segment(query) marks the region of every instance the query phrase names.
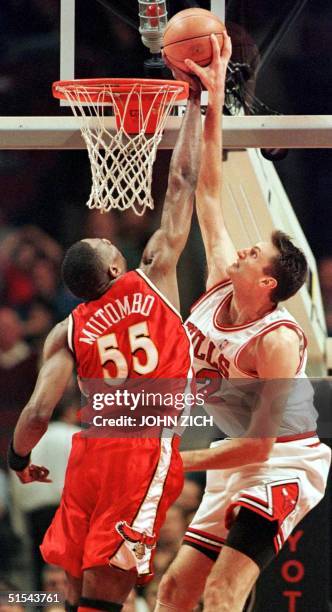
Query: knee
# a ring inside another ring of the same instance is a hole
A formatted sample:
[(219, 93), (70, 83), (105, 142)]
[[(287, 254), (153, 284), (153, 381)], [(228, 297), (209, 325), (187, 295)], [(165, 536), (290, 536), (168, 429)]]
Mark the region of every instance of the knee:
[(232, 612), (236, 609), (236, 594), (230, 582), (224, 579), (218, 580), (214, 578), (208, 578), (204, 592), (204, 610), (211, 611), (217, 610), (221, 612)]
[(179, 586), (178, 581), (175, 574), (174, 575), (171, 571), (167, 571), (165, 575), (163, 576), (159, 585), (158, 594), (158, 599), (161, 601), (170, 602), (175, 599), (177, 595), (179, 590)]
[(161, 580), (158, 591), (157, 600), (162, 604), (166, 604), (171, 605), (179, 609), (183, 610), (187, 607), (188, 603), (188, 595), (185, 591), (181, 586), (180, 581), (176, 574), (169, 570), (168, 570)]

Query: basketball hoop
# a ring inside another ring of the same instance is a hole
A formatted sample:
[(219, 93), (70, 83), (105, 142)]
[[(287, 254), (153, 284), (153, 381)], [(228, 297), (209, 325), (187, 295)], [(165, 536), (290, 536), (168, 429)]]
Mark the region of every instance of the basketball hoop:
[[(143, 79), (101, 78), (53, 82), (53, 96), (68, 101), (75, 116), (82, 117), (81, 132), (88, 150), (92, 176), (92, 187), (87, 206), (91, 209), (95, 208), (105, 213), (112, 209), (124, 210), (132, 208), (136, 214), (143, 215), (147, 207), (153, 210), (153, 202), (151, 192), (153, 164), (166, 121), (176, 101), (186, 99), (189, 91), (188, 84), (182, 81)], [(109, 106), (115, 120), (115, 130), (106, 126), (106, 110)]]

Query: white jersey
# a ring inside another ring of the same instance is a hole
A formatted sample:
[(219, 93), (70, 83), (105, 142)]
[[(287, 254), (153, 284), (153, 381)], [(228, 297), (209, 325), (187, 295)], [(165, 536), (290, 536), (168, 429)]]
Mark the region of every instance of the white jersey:
[(226, 281), (213, 287), (194, 304), (190, 315), (185, 324), (192, 340), (194, 352), (194, 367), (197, 380), (201, 392), (203, 391), (207, 399), (205, 407), (208, 413), (214, 417), (214, 423), (229, 437), (239, 437), (244, 435), (250, 422), (252, 407), (256, 401), (260, 383), (258, 374), (241, 369), (241, 355), (251, 341), (281, 326), (286, 326), (295, 330), (300, 339), (299, 362), (294, 382), (285, 407), (277, 436), (285, 436), (315, 431), (316, 427), (317, 413), (313, 404), (313, 388), (306, 376), (305, 369), (307, 355), (306, 348), (306, 339), (303, 331), (289, 312), (283, 307), (277, 306), (273, 311), (250, 323), (238, 325), (221, 324), (223, 311), (227, 309), (232, 298), (233, 290), (231, 281)]

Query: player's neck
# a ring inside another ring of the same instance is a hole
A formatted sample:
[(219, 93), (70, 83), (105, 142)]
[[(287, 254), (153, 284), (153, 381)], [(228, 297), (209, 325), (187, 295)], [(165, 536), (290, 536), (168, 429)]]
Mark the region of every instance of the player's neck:
[(261, 318), (275, 309), (275, 304), (265, 298), (254, 294), (246, 295), (242, 294), (240, 295), (235, 289), (229, 307), (229, 316), (231, 324), (244, 324)]
[(101, 284), (100, 285), (98, 288), (98, 294), (100, 297), (110, 290), (111, 288), (116, 282), (120, 277), (119, 275), (118, 277), (110, 279), (106, 282)]

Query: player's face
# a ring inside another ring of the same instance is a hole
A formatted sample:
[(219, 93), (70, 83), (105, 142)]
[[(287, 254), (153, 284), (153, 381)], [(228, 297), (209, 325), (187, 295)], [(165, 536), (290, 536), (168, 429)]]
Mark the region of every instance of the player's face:
[(271, 242), (257, 242), (254, 246), (237, 251), (238, 259), (229, 267), (228, 272), (233, 282), (235, 283), (243, 281), (247, 284), (257, 284), (264, 279), (270, 278), (266, 272), (267, 269), (274, 257), (278, 256), (278, 251)]
[(117, 276), (125, 272), (127, 268), (126, 260), (121, 253), (110, 240), (103, 238), (94, 238), (92, 239), (85, 239), (84, 241), (88, 243), (92, 248), (97, 249), (98, 253), (101, 257), (105, 263), (105, 269), (109, 270), (113, 268), (117, 270), (119, 274), (115, 273), (114, 276)]

